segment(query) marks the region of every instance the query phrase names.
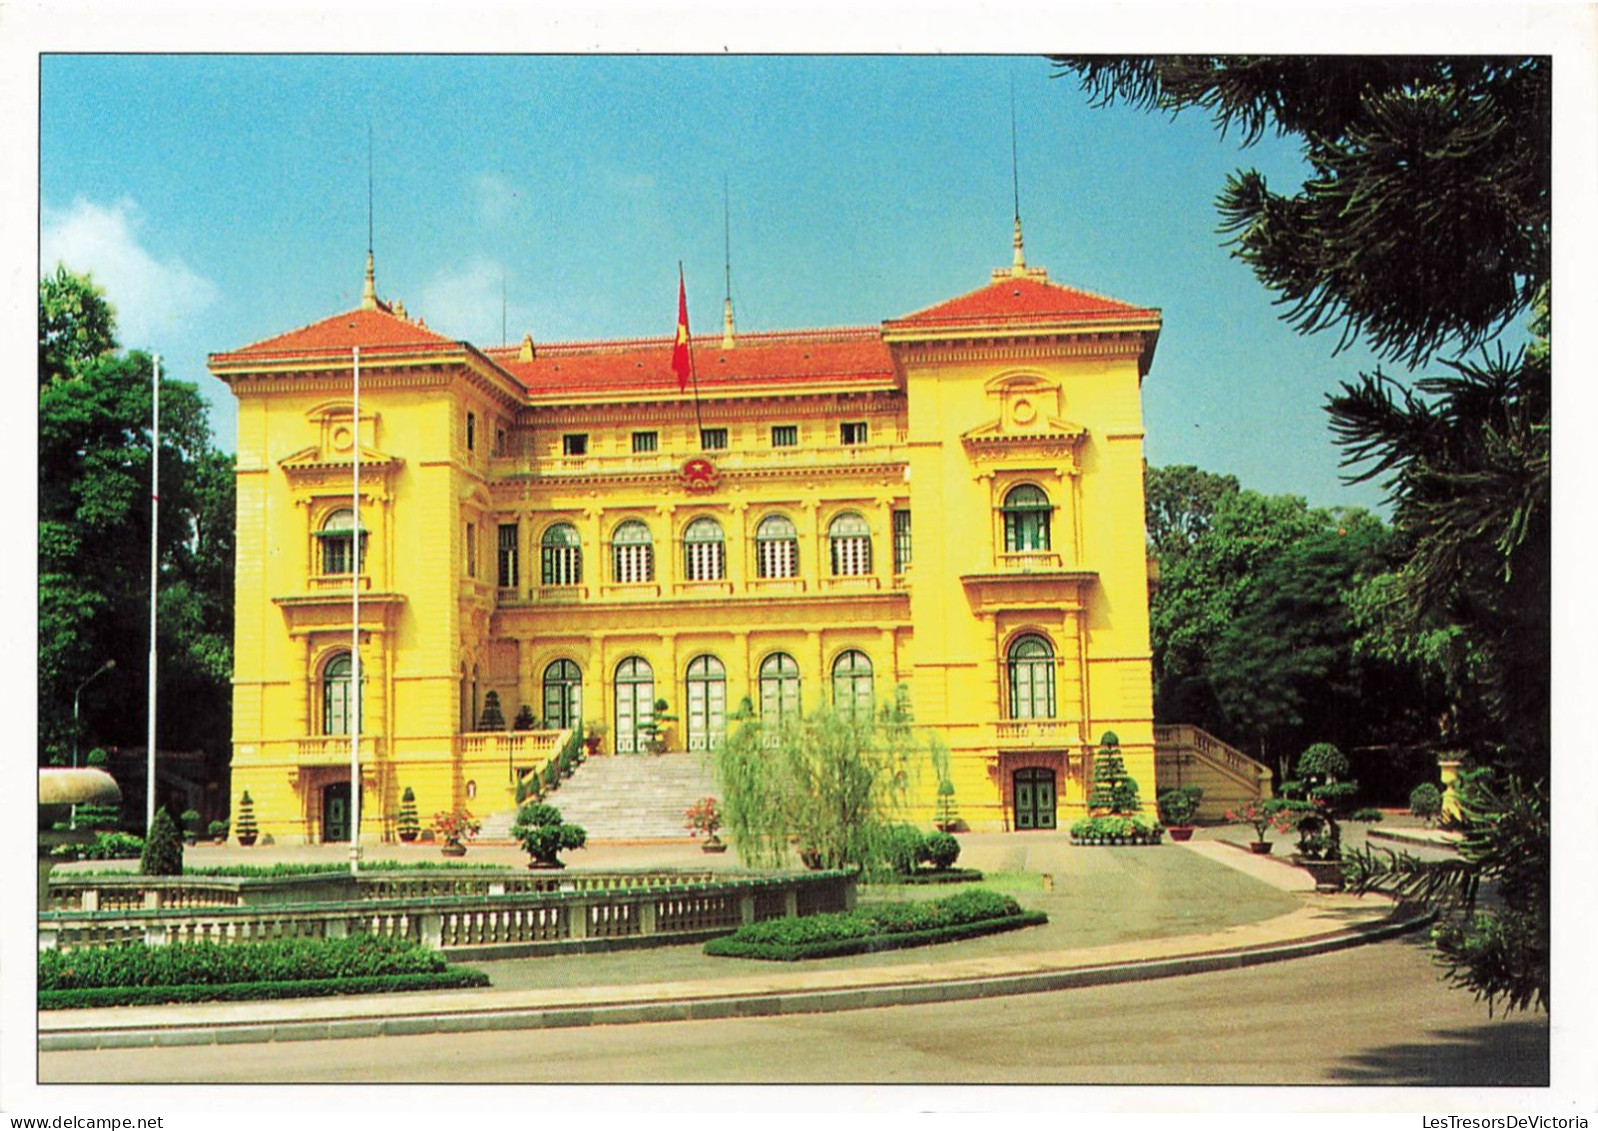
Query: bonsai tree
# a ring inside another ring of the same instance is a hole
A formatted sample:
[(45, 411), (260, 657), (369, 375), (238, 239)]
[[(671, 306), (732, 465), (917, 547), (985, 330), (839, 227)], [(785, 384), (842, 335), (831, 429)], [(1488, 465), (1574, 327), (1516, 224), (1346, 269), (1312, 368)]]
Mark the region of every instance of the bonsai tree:
[(497, 691), (489, 690), (486, 695), (483, 709), (478, 719), (478, 731), (503, 731), (507, 728), (501, 709)]
[(397, 833), (401, 840), (408, 843), (416, 840), (420, 833), (420, 826), (416, 800), (413, 789), (407, 785), (402, 794), (401, 805), (397, 820)]
[(580, 826), (565, 824), (558, 809), (548, 804), (534, 803), (520, 809), (510, 833), (531, 857), (529, 868), (561, 868), (565, 866), (557, 857), (561, 851), (583, 848), (586, 843), (586, 831)]
[(216, 843), (220, 844), (226, 841), (229, 829), (229, 823), (224, 820), (214, 820), (209, 823), (208, 832), (209, 837)]
[(183, 811), (180, 818), (183, 830), (183, 836), (186, 844), (192, 845), (197, 842), (201, 825), (201, 814), (192, 807)]
[(1285, 804), (1294, 814), (1299, 835), (1298, 854), (1306, 860), (1339, 861), (1342, 855), (1339, 816), (1358, 792), (1357, 783), (1339, 780), (1349, 772), (1349, 760), (1337, 747), (1329, 743), (1316, 743), (1307, 748), (1299, 757), (1296, 767), (1298, 780), (1283, 783), (1282, 792), (1289, 800)]
[(255, 844), (258, 834), (258, 829), (253, 810), (253, 802), (247, 790), (242, 793), (238, 808), (236, 830), (239, 842), (242, 846), (249, 847)]
[(475, 837), (481, 830), (481, 822), (464, 808), (456, 811), (442, 811), (435, 813), (432, 824), (435, 834), (442, 841), (444, 850), (457, 849), (464, 853), (466, 841)]
[(157, 810), (140, 857), (140, 873), (146, 875), (181, 875), (183, 871), (183, 843), (177, 827), (167, 810), (162, 808)]
[(714, 844), (719, 843), (718, 832), (722, 823), (722, 817), (717, 800), (713, 795), (699, 798), (685, 813), (688, 828), (693, 838), (703, 834), (709, 843)]
[(529, 731), (537, 729), (537, 721), (533, 715), (530, 706), (524, 703), (520, 708), (513, 722), (512, 727), (515, 731)]
[(1112, 731), (1105, 731), (1094, 759), (1094, 778), (1089, 804), (1095, 815), (1128, 816), (1141, 811), (1137, 782), (1126, 773), (1117, 735)]
[(650, 721), (639, 725), (643, 748), (649, 753), (658, 755), (664, 753), (667, 744), (666, 733), (668, 728), (664, 725), (676, 720), (676, 716), (669, 713), (669, 702), (662, 698), (654, 701), (653, 717)]

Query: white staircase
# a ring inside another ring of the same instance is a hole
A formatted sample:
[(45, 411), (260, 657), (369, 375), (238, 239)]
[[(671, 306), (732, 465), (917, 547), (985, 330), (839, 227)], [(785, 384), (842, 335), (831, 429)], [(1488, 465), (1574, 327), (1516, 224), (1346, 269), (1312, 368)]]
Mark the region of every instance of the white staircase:
[[(697, 753), (669, 753), (661, 755), (600, 755), (587, 760), (545, 800), (560, 810), (564, 822), (584, 827), (590, 840), (614, 841), (688, 839), (685, 812), (699, 798), (719, 794), (705, 756)], [(515, 818), (514, 810), (485, 815), (479, 840), (508, 841)]]

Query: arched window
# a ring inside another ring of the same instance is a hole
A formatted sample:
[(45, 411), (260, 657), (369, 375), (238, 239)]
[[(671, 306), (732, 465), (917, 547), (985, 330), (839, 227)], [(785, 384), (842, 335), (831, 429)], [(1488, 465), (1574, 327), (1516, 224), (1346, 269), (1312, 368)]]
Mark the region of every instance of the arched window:
[(546, 529), (541, 540), (542, 582), (543, 586), (574, 586), (582, 583), (582, 560), (581, 539), (575, 527), (567, 523), (557, 523)]
[(685, 579), (689, 581), (719, 581), (725, 576), (725, 542), (722, 528), (714, 518), (702, 517), (688, 524), (683, 535)]
[(762, 719), (775, 724), (786, 717), (798, 717), (801, 705), (799, 667), (792, 656), (778, 652), (769, 656), (760, 664), (759, 677)]
[(850, 512), (837, 516), (829, 526), (829, 535), (832, 575), (837, 576), (862, 576), (871, 574), (871, 538), (869, 524), (858, 514)]
[(356, 707), (351, 695), (352, 660), (349, 652), (340, 652), (328, 659), (322, 670), (322, 733), (326, 735), (339, 735), (351, 733)]
[(654, 682), (652, 669), (648, 662), (638, 657), (629, 657), (618, 664), (615, 677), (615, 753), (643, 753), (644, 731), (653, 722), (654, 698)]
[[(356, 524), (353, 511), (349, 508), (340, 508), (330, 513), (323, 522), (318, 535), (321, 545), (321, 572), (328, 575), (349, 574), (357, 570), (354, 554)], [(367, 533), (360, 530), (360, 565), (363, 569), (367, 545)]]
[(797, 530), (795, 525), (786, 515), (774, 514), (762, 520), (756, 530), (757, 574), (758, 578), (792, 578), (798, 575)]
[(724, 664), (715, 656), (703, 655), (693, 659), (688, 665), (686, 674), (688, 750), (692, 751), (710, 750), (726, 735), (726, 674)]
[(1030, 634), (1019, 637), (1010, 645), (1007, 662), (1011, 719), (1056, 718), (1054, 655), (1051, 644), (1042, 636)]
[(560, 659), (548, 665), (543, 674), (544, 718), (548, 727), (555, 729), (575, 728), (580, 725), (582, 714), (582, 678), (580, 668), (572, 660)]
[(1050, 550), (1050, 526), (1053, 509), (1046, 494), (1039, 488), (1030, 484), (1022, 484), (1011, 489), (1005, 497), (1001, 511), (1004, 524), (1005, 551), (1009, 553)]
[(838, 656), (833, 665), (833, 697), (835, 709), (842, 715), (868, 721), (874, 713), (874, 685), (872, 664), (868, 656), (859, 650), (847, 650)]
[(652, 537), (647, 526), (642, 521), (630, 520), (618, 525), (612, 537), (613, 561), (613, 580), (619, 584), (643, 583), (654, 580), (654, 561)]

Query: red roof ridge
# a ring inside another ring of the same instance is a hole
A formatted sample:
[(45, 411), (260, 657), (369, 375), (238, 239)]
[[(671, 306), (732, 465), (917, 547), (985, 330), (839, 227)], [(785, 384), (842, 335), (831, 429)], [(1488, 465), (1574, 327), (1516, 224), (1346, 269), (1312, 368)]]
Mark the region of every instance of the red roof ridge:
[[(1152, 312), (1153, 308), (1138, 305), (1082, 288), (1032, 276), (997, 274), (989, 283), (958, 296), (946, 299), (885, 322), (889, 326), (920, 321), (960, 321), (993, 318), (1011, 319), (1056, 316), (1101, 316), (1120, 313)], [(1037, 305), (1053, 299), (1078, 299), (1086, 302), (1051, 307)], [(1015, 305), (994, 301), (1012, 298), (1021, 300)]]
[[(735, 347), (754, 345), (794, 345), (812, 343), (847, 342), (880, 338), (880, 326), (862, 326), (747, 332), (739, 332), (734, 336)], [(671, 335), (633, 338), (578, 340), (534, 343), (538, 355), (553, 353), (564, 355), (580, 353), (594, 354), (619, 353), (645, 348), (669, 348), (675, 339)], [(718, 333), (692, 334), (689, 342), (696, 351), (703, 348), (721, 351), (722, 336)], [(504, 356), (514, 358), (522, 348), (520, 343), (483, 348), (483, 353), (494, 358)]]
[[(223, 351), (213, 356), (230, 357), (255, 353), (274, 353), (298, 350), (320, 350), (343, 348), (342, 344), (303, 340), (329, 328), (356, 318), (368, 322), (377, 317), (394, 324), (383, 328), (389, 331), (404, 331), (406, 340), (369, 343), (375, 347), (391, 347), (405, 345), (459, 345), (464, 344), (430, 329), (419, 320), (397, 315), (386, 303), (374, 308), (358, 307), (314, 321), (231, 350)], [(348, 328), (355, 328), (351, 321)]]

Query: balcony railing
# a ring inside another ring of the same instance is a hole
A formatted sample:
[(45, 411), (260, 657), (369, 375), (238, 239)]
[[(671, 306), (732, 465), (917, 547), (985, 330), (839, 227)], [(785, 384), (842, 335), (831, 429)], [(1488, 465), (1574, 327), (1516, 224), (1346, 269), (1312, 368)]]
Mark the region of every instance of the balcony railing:
[[(296, 740), (296, 763), (303, 766), (320, 765), (346, 765), (350, 762), (351, 740), (349, 734), (306, 737)], [(364, 764), (382, 755), (383, 740), (378, 736), (363, 734), (359, 740), (359, 757)]]
[(1005, 719), (991, 723), (994, 745), (1013, 747), (1059, 747), (1079, 744), (1084, 741), (1081, 722), (1076, 719)]
[(520, 766), (542, 766), (570, 736), (570, 730), (550, 730), (552, 731), (470, 732), (459, 735), (459, 747), (461, 758), (469, 760), (493, 759)]
[(1003, 552), (997, 555), (999, 570), (1006, 572), (1017, 572), (1021, 573), (1047, 571), (1057, 571), (1064, 568), (1062, 556), (1059, 552), (1048, 550), (1042, 551)]
[[(719, 470), (732, 470), (782, 468), (806, 468), (908, 462), (908, 446), (896, 443), (856, 445), (822, 445), (787, 448), (731, 449), (706, 453)], [(543, 477), (642, 473), (675, 474), (684, 460), (699, 453), (695, 451), (663, 452), (654, 453), (570, 456), (509, 456), (492, 459), (491, 468), (497, 474), (531, 474)]]

